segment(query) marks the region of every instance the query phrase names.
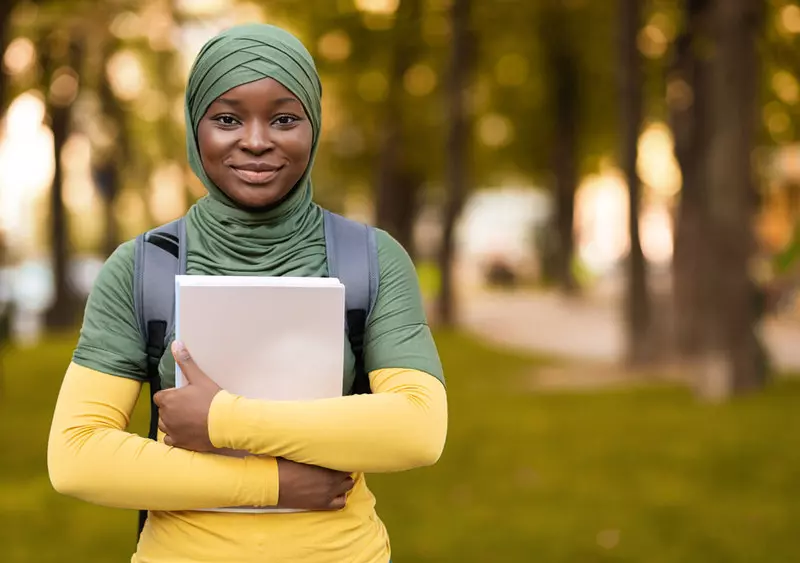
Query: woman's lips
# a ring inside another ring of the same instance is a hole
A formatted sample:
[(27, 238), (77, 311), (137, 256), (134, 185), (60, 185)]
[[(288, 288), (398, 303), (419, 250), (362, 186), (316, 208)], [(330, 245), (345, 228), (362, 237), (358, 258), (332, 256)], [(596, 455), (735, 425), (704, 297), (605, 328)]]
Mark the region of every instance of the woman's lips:
[(256, 185), (268, 183), (280, 172), (283, 167), (280, 167), (268, 170), (246, 170), (241, 168), (231, 167), (231, 168), (238, 177), (247, 183)]

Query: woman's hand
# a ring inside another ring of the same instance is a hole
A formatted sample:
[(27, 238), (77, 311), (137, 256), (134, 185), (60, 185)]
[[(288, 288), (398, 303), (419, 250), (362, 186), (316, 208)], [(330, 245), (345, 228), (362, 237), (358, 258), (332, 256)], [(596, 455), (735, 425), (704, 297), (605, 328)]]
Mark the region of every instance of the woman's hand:
[(351, 476), (347, 473), (314, 466), (301, 464), (279, 458), (278, 462), (279, 480), (279, 494), (278, 507), (299, 509), (322, 510), (337, 510), (345, 507), (346, 500), (346, 493), (353, 488), (354, 482)]
[(172, 346), (172, 353), (181, 370), (186, 384), (182, 387), (160, 391), (154, 395), (154, 401), (159, 409), (159, 429), (165, 433), (164, 444), (198, 452), (209, 452), (216, 451), (210, 439), (208, 429), (208, 416), (212, 401), (221, 388), (200, 370), (183, 344), (175, 341)]

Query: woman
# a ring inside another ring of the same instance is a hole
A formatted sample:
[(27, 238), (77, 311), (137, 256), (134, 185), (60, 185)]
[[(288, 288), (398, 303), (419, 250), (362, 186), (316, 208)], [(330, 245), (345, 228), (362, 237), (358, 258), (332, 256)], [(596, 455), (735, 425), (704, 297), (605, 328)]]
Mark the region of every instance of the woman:
[[(176, 342), (160, 364), (163, 387), (173, 387), (176, 360), (191, 385), (161, 392), (157, 398), (161, 416), (159, 442), (125, 432), (146, 372), (146, 355), (134, 315), (132, 291), (133, 242), (123, 243), (104, 265), (89, 298), (81, 334), (56, 405), (48, 450), (48, 464), (52, 483), (59, 492), (107, 506), (150, 510), (150, 514), (133, 558), (133, 562), (326, 562), (385, 563), (391, 558), (388, 538), (362, 473), (399, 471), (436, 463), (445, 443), (447, 407), (440, 362), (425, 318), (413, 265), (399, 244), (379, 230), (380, 287), (365, 333), (365, 361), (373, 394), (306, 402), (249, 401), (221, 390), (192, 363), (189, 352)], [(189, 274), (228, 275), (326, 276), (322, 210), (313, 203), (310, 177), (320, 133), (320, 84), (312, 58), (296, 37), (267, 24), (234, 27), (209, 41), (199, 54), (190, 74), (186, 95), (187, 145), (191, 167), (209, 191), (186, 214)], [(274, 506), (309, 510), (259, 514), (201, 511), (220, 506)], [(346, 349), (345, 385), (353, 381), (353, 354)], [(225, 449), (246, 450), (259, 456), (240, 457), (221, 455)]]

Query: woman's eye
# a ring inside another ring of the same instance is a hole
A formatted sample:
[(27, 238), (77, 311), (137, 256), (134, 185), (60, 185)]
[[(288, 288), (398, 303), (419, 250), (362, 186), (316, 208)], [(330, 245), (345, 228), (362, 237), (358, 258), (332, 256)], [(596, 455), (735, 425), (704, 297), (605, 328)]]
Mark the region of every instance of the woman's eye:
[(283, 115), (278, 117), (275, 121), (278, 125), (284, 125), (282, 126), (290, 125), (298, 121), (297, 117), (290, 115)]
[(234, 125), (238, 123), (238, 121), (233, 117), (229, 115), (223, 115), (215, 118), (216, 121), (224, 125)]

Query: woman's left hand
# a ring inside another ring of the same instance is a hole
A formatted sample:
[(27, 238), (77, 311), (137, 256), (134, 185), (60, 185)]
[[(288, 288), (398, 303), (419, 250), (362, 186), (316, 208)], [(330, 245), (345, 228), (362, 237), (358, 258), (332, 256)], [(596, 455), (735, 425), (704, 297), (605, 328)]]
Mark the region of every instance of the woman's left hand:
[(183, 387), (160, 391), (154, 395), (154, 401), (159, 410), (159, 429), (165, 433), (164, 444), (198, 452), (207, 452), (216, 451), (209, 437), (208, 424), (209, 411), (212, 401), (221, 388), (200, 370), (183, 344), (175, 341), (172, 346), (172, 353), (181, 371), (185, 383)]

